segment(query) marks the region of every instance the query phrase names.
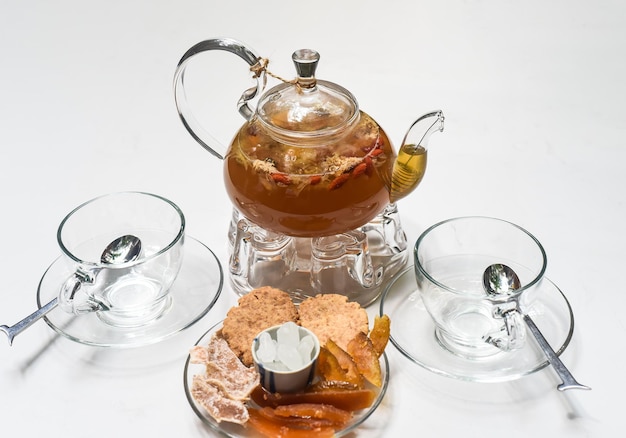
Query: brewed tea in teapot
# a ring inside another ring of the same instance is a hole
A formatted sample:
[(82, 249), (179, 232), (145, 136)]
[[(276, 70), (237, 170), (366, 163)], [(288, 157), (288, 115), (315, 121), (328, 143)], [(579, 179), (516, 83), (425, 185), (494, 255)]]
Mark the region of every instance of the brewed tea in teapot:
[[(261, 96), (254, 110), (248, 104), (265, 86), (268, 73), (266, 60), (238, 41), (227, 39), (214, 39), (201, 42), (189, 49), (179, 63), (175, 77), (176, 104), (182, 121), (193, 137), (212, 154), (224, 160), (224, 183), (234, 208), (229, 235), (231, 247), (229, 266), (231, 284), (240, 295), (260, 286), (274, 286), (290, 292), (296, 299), (320, 293), (341, 293), (365, 306), (378, 297), (385, 281), (398, 272), (407, 259), (406, 238), (400, 224), (395, 201), (407, 195), (420, 183), (426, 168), (428, 139), (433, 132), (443, 130), (443, 112), (435, 111), (418, 118), (407, 133), (397, 156), (387, 135), (374, 119), (359, 108), (356, 98), (342, 86), (314, 77), (320, 54), (312, 50), (297, 50), (292, 57), (297, 73), (296, 80), (283, 80)], [(246, 120), (226, 149), (214, 139), (194, 117), (187, 103), (184, 87), (184, 71), (193, 55), (211, 50), (223, 50), (234, 53), (247, 61), (258, 84), (244, 92), (238, 103), (239, 111)]]

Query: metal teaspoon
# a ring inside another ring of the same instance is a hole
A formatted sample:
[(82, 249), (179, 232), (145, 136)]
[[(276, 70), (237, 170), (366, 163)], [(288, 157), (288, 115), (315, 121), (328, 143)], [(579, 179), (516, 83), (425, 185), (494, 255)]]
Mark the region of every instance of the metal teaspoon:
[[(536, 325), (529, 315), (521, 311), (519, 307), (519, 303), (516, 298), (516, 303), (517, 311), (522, 315), (525, 322), (552, 366), (563, 382), (556, 387), (560, 391), (564, 391), (570, 389), (583, 389), (590, 390), (590, 387), (580, 384), (576, 380), (556, 354)], [(495, 296), (504, 294), (507, 295), (521, 287), (521, 283), (516, 273), (508, 266), (501, 264), (494, 264), (485, 269), (483, 276), (483, 286), (487, 294), (491, 296)]]
[[(120, 264), (132, 261), (138, 258), (141, 252), (141, 242), (138, 237), (131, 235), (124, 235), (114, 240), (106, 247), (101, 256), (100, 261), (104, 264)], [(0, 331), (5, 333), (8, 337), (9, 345), (12, 345), (14, 337), (30, 326), (57, 306), (59, 298), (55, 298), (34, 312), (17, 323), (9, 327), (5, 325), (0, 325)]]

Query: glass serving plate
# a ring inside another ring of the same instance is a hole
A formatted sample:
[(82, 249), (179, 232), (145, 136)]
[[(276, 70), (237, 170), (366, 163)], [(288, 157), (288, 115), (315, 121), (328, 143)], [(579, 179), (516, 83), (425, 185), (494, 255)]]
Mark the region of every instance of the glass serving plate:
[[(502, 352), (486, 357), (469, 359), (454, 354), (440, 344), (435, 333), (435, 324), (422, 302), (413, 267), (409, 267), (394, 279), (381, 296), (380, 314), (387, 314), (392, 321), (390, 341), (402, 354), (413, 362), (437, 374), (462, 380), (477, 382), (499, 382), (515, 380), (538, 371), (550, 364), (530, 333), (522, 349), (509, 352)], [(559, 288), (545, 277), (534, 303), (523, 310), (531, 316), (557, 354), (561, 355), (570, 343), (574, 328), (574, 316), (568, 300)]]
[[(192, 409), (201, 420), (213, 430), (227, 437), (245, 438), (250, 437), (261, 437), (262, 435), (250, 428), (246, 428), (242, 425), (225, 422), (220, 423), (213, 419), (200, 404), (196, 402), (191, 393), (192, 380), (195, 375), (204, 373), (205, 366), (200, 364), (191, 364), (189, 355), (185, 361), (184, 372), (184, 388), (187, 399)], [(354, 416), (351, 422), (343, 429), (336, 432), (335, 436), (338, 437), (344, 436), (353, 431), (369, 418), (379, 406), (383, 399), (387, 389), (389, 380), (389, 366), (386, 354), (383, 354), (380, 358), (382, 377), (382, 385), (373, 403), (369, 408), (354, 412)], [(212, 327), (197, 341), (195, 345), (207, 346), (211, 338), (223, 326), (221, 321)], [(252, 400), (246, 402), (253, 408), (258, 407)]]

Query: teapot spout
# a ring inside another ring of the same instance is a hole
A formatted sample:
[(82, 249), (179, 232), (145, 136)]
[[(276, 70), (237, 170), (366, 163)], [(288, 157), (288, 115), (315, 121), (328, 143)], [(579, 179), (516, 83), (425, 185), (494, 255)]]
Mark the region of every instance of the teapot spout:
[(427, 164), (427, 156), (428, 142), (431, 134), (437, 131), (443, 131), (444, 125), (444, 116), (442, 110), (438, 110), (423, 115), (416, 120), (411, 126), (405, 135), (400, 147), (396, 161), (394, 163), (391, 178), (390, 201), (395, 202), (411, 193), (419, 184), (423, 178)]

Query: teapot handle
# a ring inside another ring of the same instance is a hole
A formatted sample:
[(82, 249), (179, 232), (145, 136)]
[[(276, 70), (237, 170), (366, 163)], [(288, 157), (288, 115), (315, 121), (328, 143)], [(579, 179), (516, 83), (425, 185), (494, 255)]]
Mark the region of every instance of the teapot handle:
[[(229, 38), (217, 38), (199, 42), (190, 48), (182, 57), (177, 66), (174, 78), (175, 101), (179, 115), (183, 124), (195, 140), (208, 151), (218, 158), (223, 159), (227, 149), (198, 122), (193, 115), (187, 100), (184, 88), (184, 73), (187, 66), (192, 57), (200, 53), (212, 50), (221, 50), (233, 53), (245, 60), (251, 66), (255, 66), (261, 59), (255, 52), (240, 42)], [(266, 82), (265, 69), (259, 68), (255, 75), (257, 82), (256, 86), (250, 88), (243, 93), (238, 102), (238, 111), (246, 120), (250, 120), (254, 114), (247, 102), (252, 99), (264, 88)]]

